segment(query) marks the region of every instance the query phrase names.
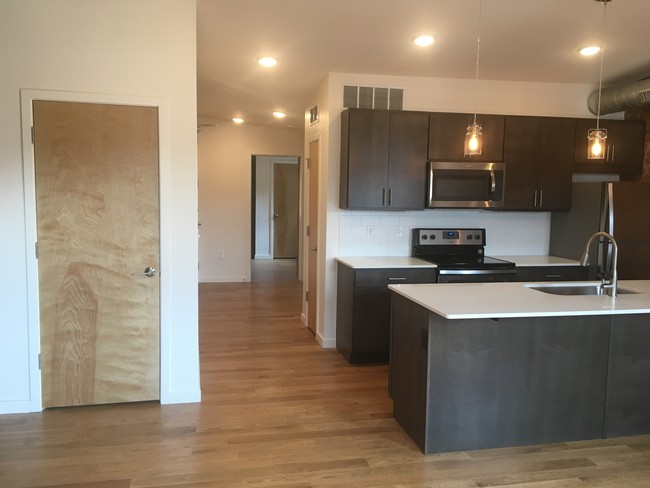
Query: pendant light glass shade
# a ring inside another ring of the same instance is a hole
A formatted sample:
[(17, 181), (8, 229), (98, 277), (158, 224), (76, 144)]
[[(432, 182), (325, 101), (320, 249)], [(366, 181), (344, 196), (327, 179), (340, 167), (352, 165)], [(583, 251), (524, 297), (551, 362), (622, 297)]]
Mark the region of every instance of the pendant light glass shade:
[[(596, 129), (588, 129), (587, 160), (604, 160), (606, 155), (606, 150), (607, 130), (599, 127), (600, 116), (603, 70), (604, 52), (604, 41), (600, 51), (600, 69), (598, 91)], [(605, 32), (607, 12), (607, 3), (611, 0), (596, 0), (596, 2), (603, 4), (603, 33)]]
[(479, 0), (479, 11), (477, 33), (476, 58), (475, 86), (474, 117), (473, 123), (468, 126), (465, 137), (464, 148), (464, 156), (473, 156), (482, 154), (483, 141), (482, 134), (482, 128), (476, 121), (477, 117), (476, 100), (478, 88), (480, 51), (480, 33), (482, 13), (482, 0)]
[(464, 151), (464, 155), (467, 156), (481, 155), (482, 151), (482, 127), (475, 122), (468, 126), (465, 138)]
[(588, 134), (588, 151), (587, 158), (591, 160), (596, 160), (605, 159), (606, 149), (607, 129), (596, 128), (598, 129), (589, 129)]

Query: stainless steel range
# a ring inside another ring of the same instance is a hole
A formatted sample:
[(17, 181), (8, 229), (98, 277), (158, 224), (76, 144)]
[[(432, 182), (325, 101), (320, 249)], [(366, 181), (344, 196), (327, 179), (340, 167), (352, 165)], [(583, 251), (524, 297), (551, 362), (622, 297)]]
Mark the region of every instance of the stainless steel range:
[(490, 257), (484, 255), (484, 249), (486, 241), (485, 229), (422, 228), (412, 229), (412, 256), (437, 264), (438, 283), (460, 283), (483, 282), (512, 281), (516, 272), (514, 263)]

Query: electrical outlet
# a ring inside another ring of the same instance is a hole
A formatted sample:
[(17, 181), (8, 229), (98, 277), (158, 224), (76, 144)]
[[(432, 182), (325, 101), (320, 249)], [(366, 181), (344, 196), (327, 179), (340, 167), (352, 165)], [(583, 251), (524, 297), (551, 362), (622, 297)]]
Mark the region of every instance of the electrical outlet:
[(521, 227), (520, 230), (520, 236), (522, 240), (527, 240), (527, 227)]
[(221, 260), (225, 259), (225, 253), (223, 250), (219, 252), (218, 257)]
[(370, 238), (374, 238), (375, 234), (375, 227), (373, 226), (367, 226), (367, 237)]
[(403, 226), (397, 226), (396, 229), (395, 237), (398, 238), (402, 238), (403, 236)]

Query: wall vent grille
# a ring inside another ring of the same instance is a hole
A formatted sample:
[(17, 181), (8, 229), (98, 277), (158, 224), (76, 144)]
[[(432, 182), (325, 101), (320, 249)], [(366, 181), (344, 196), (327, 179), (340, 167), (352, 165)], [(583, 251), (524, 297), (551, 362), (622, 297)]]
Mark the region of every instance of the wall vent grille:
[(310, 125), (313, 125), (319, 122), (319, 107), (316, 105), (310, 109), (309, 121)]
[(395, 88), (375, 87), (353, 86), (345, 85), (343, 91), (343, 108), (361, 108), (380, 109), (403, 110), (403, 89)]

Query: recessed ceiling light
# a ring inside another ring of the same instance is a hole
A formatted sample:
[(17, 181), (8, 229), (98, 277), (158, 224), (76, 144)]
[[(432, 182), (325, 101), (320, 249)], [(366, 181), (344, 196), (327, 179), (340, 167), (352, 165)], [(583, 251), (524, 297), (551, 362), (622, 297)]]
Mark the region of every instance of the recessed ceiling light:
[(589, 46), (579, 49), (579, 53), (584, 56), (592, 56), (600, 52), (601, 48), (598, 46)]
[(415, 44), (421, 47), (426, 47), (431, 45), (434, 43), (434, 39), (432, 36), (428, 35), (423, 35), (415, 38), (413, 41)]
[(285, 112), (279, 111), (273, 111), (273, 116), (279, 119), (285, 118), (287, 114)]
[(278, 61), (274, 58), (270, 57), (263, 57), (258, 59), (259, 64), (265, 67), (272, 67), (276, 65)]
[(241, 124), (244, 122), (244, 119), (240, 117), (233, 117), (232, 120), (234, 123)]

